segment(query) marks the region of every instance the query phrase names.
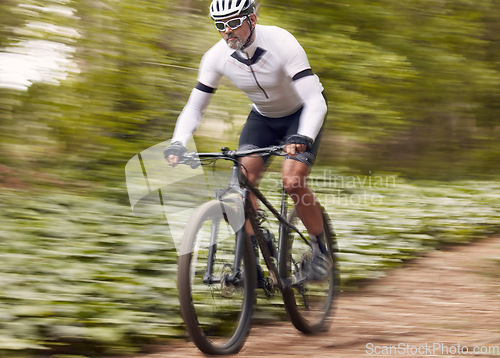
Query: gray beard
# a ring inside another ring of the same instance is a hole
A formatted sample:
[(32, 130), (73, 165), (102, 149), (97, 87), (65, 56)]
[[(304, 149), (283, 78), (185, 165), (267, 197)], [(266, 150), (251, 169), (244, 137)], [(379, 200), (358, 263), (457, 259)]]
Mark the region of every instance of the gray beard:
[(226, 40), (226, 42), (229, 48), (236, 50), (241, 50), (243, 46), (243, 42), (239, 36), (237, 38), (233, 38)]

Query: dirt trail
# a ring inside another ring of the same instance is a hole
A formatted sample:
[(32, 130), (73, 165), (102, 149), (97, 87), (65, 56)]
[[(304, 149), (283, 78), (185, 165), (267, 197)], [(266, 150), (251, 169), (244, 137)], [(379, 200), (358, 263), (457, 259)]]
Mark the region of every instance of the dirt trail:
[[(288, 357), (292, 356), (329, 357), (385, 357), (389, 356), (410, 357), (500, 357), (500, 236), (468, 245), (454, 247), (443, 251), (435, 251), (412, 261), (402, 268), (392, 271), (384, 278), (374, 281), (354, 293), (343, 293), (338, 301), (333, 324), (329, 332), (320, 336), (304, 337), (288, 322), (280, 322), (270, 326), (258, 326), (253, 328), (245, 346), (238, 357)], [(193, 357), (204, 357), (191, 343), (177, 343), (163, 348), (156, 353), (139, 356), (135, 358)]]

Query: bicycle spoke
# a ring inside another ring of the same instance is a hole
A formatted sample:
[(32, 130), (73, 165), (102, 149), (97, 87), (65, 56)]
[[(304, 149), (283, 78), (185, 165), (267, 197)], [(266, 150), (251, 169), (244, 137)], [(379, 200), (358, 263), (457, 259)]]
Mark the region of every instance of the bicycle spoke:
[(193, 249), (191, 253), (179, 259), (179, 292), (181, 303), (181, 309), (188, 331), (199, 348), (207, 354), (228, 354), (240, 349), (249, 330), (253, 299), (253, 285), (254, 275), (248, 278), (245, 272), (249, 271), (248, 254), (243, 265), (238, 265), (241, 271), (235, 271), (235, 255), (236, 233), (221, 211), (221, 205), (219, 201), (210, 202), (198, 216), (194, 227), (189, 234)]

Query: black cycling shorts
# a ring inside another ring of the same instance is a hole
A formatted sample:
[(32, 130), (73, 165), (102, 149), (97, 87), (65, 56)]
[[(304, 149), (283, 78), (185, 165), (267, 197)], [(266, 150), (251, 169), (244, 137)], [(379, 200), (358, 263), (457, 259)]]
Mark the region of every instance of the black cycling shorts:
[[(285, 143), (287, 135), (297, 134), (302, 107), (297, 112), (285, 117), (275, 118), (271, 118), (263, 116), (254, 109), (250, 113), (240, 136), (239, 143), (239, 149), (244, 150), (256, 148), (261, 148)], [(314, 164), (319, 147), (322, 129), (317, 136), (313, 144), (311, 149), (293, 156), (287, 156), (287, 159), (292, 159), (297, 160), (311, 166)], [(270, 157), (267, 156), (262, 158), (266, 161)]]

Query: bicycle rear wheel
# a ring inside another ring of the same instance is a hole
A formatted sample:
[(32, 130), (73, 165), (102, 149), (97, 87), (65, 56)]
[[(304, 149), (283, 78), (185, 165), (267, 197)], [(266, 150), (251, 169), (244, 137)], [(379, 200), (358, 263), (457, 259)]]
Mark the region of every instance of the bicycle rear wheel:
[[(323, 208), (323, 214), (326, 249), (332, 260), (332, 264), (328, 277), (321, 281), (308, 281), (306, 276), (302, 269), (311, 260), (312, 254), (311, 248), (296, 232), (289, 229), (285, 230), (289, 238), (280, 252), (282, 266), (281, 267), (282, 276), (292, 279), (292, 287), (284, 289), (282, 293), (286, 310), (294, 326), (303, 333), (312, 334), (328, 330), (330, 323), (333, 306), (339, 291), (340, 279), (336, 258), (337, 247), (335, 234), (330, 224), (330, 220)], [(305, 228), (298, 218), (294, 209), (290, 214), (288, 220), (298, 227), (303, 234), (307, 234)]]
[[(181, 251), (178, 261), (178, 290), (181, 312), (189, 334), (198, 348), (206, 354), (234, 354), (241, 349), (249, 333), (254, 301), (256, 278), (255, 258), (249, 240), (239, 228), (234, 227), (237, 221), (237, 213), (230, 205), (214, 200), (199, 207), (193, 215), (184, 234)], [(243, 260), (235, 260), (236, 244), (239, 239), (243, 246)], [(212, 262), (212, 273), (208, 268)], [(236, 266), (242, 266), (239, 270)]]

